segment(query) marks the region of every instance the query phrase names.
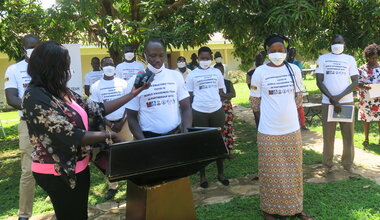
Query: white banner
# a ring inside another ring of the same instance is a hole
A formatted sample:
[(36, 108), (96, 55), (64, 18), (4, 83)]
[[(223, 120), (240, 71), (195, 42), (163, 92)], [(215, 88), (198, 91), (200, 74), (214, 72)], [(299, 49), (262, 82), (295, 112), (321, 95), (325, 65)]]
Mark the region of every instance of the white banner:
[(72, 72), (72, 74), (71, 78), (68, 83), (68, 87), (72, 90), (78, 94), (82, 96), (83, 95), (82, 88), (82, 76), (81, 63), (80, 48), (80, 44), (63, 44), (64, 47), (68, 49), (71, 61), (70, 68)]

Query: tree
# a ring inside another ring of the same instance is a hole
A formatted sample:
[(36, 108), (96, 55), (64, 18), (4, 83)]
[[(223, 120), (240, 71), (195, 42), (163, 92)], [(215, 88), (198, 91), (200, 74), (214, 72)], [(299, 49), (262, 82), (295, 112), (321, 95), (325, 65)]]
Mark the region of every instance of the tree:
[(293, 46), (297, 47), (300, 54), (307, 59), (315, 59), (319, 54), (322, 49), (328, 49), (332, 37), (336, 34), (341, 34), (345, 37), (347, 44), (347, 52), (352, 53), (360, 51), (367, 45), (374, 42), (380, 43), (379, 34), (380, 25), (376, 22), (380, 17), (380, 1), (378, 0), (304, 0), (256, 0), (250, 1), (238, 0), (234, 1), (226, 0), (210, 1), (209, 13), (213, 19), (211, 22), (215, 24), (227, 39), (231, 40), (234, 45), (235, 51), (235, 55), (241, 58), (242, 62), (242, 67), (246, 69), (251, 66), (254, 60), (254, 56), (258, 51), (263, 49), (262, 46), (264, 40), (270, 33), (277, 33), (285, 35), (291, 39)]
[(17, 60), (21, 59), (23, 55), (21, 44), (21, 40), (22, 36), (29, 33), (37, 35), (42, 32), (43, 28), (42, 23), (44, 16), (44, 11), (38, 3), (40, 3), (36, 1), (24, 0), (0, 0), (0, 51), (8, 54), (9, 58)]
[(213, 26), (206, 22), (205, 16), (207, 5), (203, 1), (193, 0), (123, 0), (83, 0), (79, 1), (65, 0), (59, 0), (54, 8), (47, 10), (48, 14), (44, 26), (49, 28), (45, 29), (45, 33), (50, 39), (54, 39), (60, 42), (71, 43), (80, 41), (84, 43), (93, 44), (108, 48), (110, 54), (116, 63), (122, 62), (123, 48), (126, 44), (132, 44), (141, 51), (141, 43), (145, 40), (151, 37), (157, 37), (163, 40), (169, 48), (174, 47), (178, 48), (182, 46), (186, 48), (203, 44), (209, 40), (209, 34), (213, 32)]

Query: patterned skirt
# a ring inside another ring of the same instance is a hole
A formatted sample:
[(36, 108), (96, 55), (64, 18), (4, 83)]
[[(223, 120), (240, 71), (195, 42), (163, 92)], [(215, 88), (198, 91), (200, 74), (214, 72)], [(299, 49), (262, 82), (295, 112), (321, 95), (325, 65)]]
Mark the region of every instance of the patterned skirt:
[(233, 118), (234, 118), (232, 105), (230, 100), (225, 100), (223, 103), (223, 109), (225, 113), (225, 120), (222, 133), (223, 139), (225, 143), (225, 144), (229, 150), (232, 150), (233, 146)]
[(285, 216), (291, 216), (303, 211), (303, 181), (302, 158), (302, 140), (301, 133), (298, 129), (298, 131), (283, 135), (267, 135), (259, 132), (257, 139), (258, 149), (260, 192), (260, 209), (270, 214), (275, 214)]

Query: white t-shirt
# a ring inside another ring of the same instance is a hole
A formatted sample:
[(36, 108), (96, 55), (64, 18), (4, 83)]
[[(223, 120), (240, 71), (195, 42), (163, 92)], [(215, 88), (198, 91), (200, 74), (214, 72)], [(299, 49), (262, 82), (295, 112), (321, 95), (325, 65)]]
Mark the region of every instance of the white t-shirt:
[[(315, 73), (320, 74), (324, 74), (324, 79), (323, 83), (331, 94), (332, 96), (338, 95), (344, 91), (351, 83), (351, 76), (358, 75), (358, 70), (357, 65), (355, 60), (352, 56), (345, 54), (336, 55), (331, 53), (329, 53), (320, 56), (317, 63), (318, 64)], [(338, 103), (348, 103), (354, 101), (352, 92), (342, 98)], [(326, 104), (330, 104), (328, 97), (323, 94), (322, 103)]]
[(186, 70), (183, 74), (179, 69), (178, 67), (176, 70), (177, 71), (182, 75), (185, 80), (188, 75), (190, 71), (191, 73), (191, 70), (187, 68), (186, 69)]
[(211, 67), (205, 70), (198, 67), (190, 72), (186, 79), (186, 85), (189, 92), (193, 92), (194, 96), (192, 107), (195, 111), (206, 113), (211, 113), (216, 111), (222, 107), (221, 98), (219, 94), (219, 89), (225, 88), (223, 75), (221, 73), (218, 69)]
[(257, 67), (254, 74), (252, 75), (250, 96), (255, 97), (261, 97), (260, 114), (260, 121), (258, 131), (261, 133), (269, 135), (284, 135), (296, 131), (300, 128), (299, 123), (296, 103), (295, 102), (295, 91), (298, 92), (302, 91), (302, 75), (299, 68), (293, 64), (289, 64), (293, 70), (295, 77), (291, 77), (287, 67), (284, 65), (280, 67), (271, 67), (265, 64)]
[[(127, 94), (127, 89), (128, 85), (126, 81), (122, 79), (116, 77), (112, 80), (106, 80), (103, 78), (97, 81), (91, 86), (90, 90), (91, 94), (90, 99), (96, 102), (104, 102), (102, 103), (109, 101), (119, 98)], [(123, 117), (125, 110), (125, 105), (115, 111), (105, 116), (107, 120), (109, 120), (113, 121), (121, 119)]]
[[(18, 91), (18, 96), (21, 100), (23, 96), (25, 91), (32, 78), (28, 75), (27, 71), (28, 63), (24, 60), (21, 61), (15, 64), (10, 65), (7, 69), (5, 73), (5, 76), (4, 89), (12, 88), (16, 88)], [(20, 117), (22, 117), (23, 116), (22, 111), (18, 111)]]
[(140, 62), (134, 61), (132, 63), (124, 62), (121, 63), (117, 65), (116, 70), (116, 76), (125, 80), (128, 81), (131, 77), (135, 75), (140, 71), (144, 71), (145, 69), (144, 65)]
[[(156, 74), (154, 80), (149, 88), (143, 91), (136, 97), (126, 104), (126, 108), (139, 112), (139, 123), (142, 131), (148, 131), (161, 134), (167, 133), (177, 127), (181, 122), (181, 118), (179, 106), (179, 101), (189, 97), (189, 93), (187, 92), (183, 78), (179, 72), (165, 68), (161, 73)], [(135, 76), (130, 79), (130, 83), (135, 81)], [(130, 85), (128, 91), (131, 90), (133, 85)]]
[(88, 72), (85, 76), (84, 83), (85, 87), (86, 85), (89, 86), (90, 86), (103, 77), (103, 72), (101, 71), (92, 71)]

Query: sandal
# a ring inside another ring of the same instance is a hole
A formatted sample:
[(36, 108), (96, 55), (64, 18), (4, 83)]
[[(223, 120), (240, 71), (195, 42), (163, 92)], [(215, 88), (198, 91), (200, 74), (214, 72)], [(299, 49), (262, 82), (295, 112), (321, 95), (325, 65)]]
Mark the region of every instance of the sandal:
[(364, 147), (365, 146), (368, 146), (369, 145), (369, 141), (367, 140), (366, 140), (362, 143)]
[(297, 218), (298, 218), (302, 220), (314, 220), (314, 218), (308, 215), (304, 212), (302, 212), (295, 215)]

